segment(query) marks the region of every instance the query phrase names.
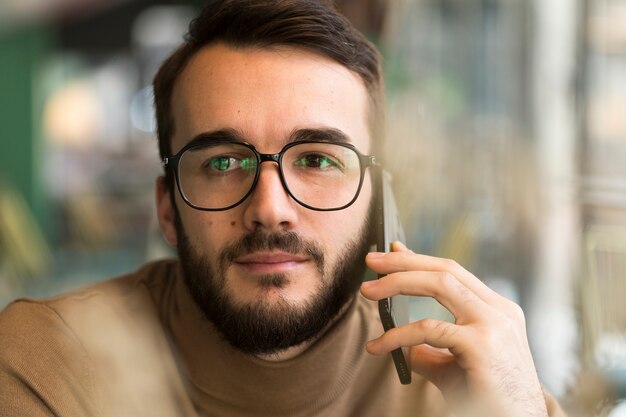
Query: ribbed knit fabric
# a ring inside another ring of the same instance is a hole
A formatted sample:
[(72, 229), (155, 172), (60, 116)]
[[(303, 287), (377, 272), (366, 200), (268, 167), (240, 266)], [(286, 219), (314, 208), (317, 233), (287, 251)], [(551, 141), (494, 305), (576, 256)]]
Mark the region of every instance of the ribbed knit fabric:
[[(359, 296), (342, 318), (305, 352), (290, 360), (273, 362), (242, 354), (223, 341), (192, 301), (183, 282), (177, 260), (150, 263), (135, 273), (61, 296), (45, 300), (19, 300), (9, 305), (0, 315), (0, 416), (109, 416), (113, 417), (206, 416), (358, 416), (362, 417), (447, 416), (446, 408), (439, 391), (416, 374), (410, 386), (401, 386), (389, 357), (374, 357), (364, 351), (365, 342), (383, 332), (374, 305)], [(555, 401), (548, 397), (552, 415), (563, 415)]]

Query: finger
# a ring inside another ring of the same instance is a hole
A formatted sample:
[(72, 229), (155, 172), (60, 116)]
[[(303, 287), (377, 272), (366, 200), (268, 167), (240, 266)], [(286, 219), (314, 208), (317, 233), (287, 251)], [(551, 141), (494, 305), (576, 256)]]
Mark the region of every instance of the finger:
[(410, 365), (412, 370), (418, 373), (431, 382), (443, 392), (447, 393), (449, 398), (454, 398), (455, 395), (463, 395), (466, 389), (465, 378), (465, 372), (460, 366), (454, 356), (448, 352), (444, 352), (426, 345), (422, 345), (411, 348)]
[(415, 253), (410, 249), (405, 245), (405, 244), (400, 241), (393, 241), (391, 245), (392, 252), (402, 252)]
[(427, 345), (419, 345), (411, 348), (410, 353), (410, 360), (411, 368), (433, 382), (441, 378), (442, 374), (452, 369), (459, 371), (460, 369), (454, 356), (447, 350), (440, 349)]
[[(391, 251), (394, 252), (399, 252), (414, 253), (414, 252), (401, 242), (399, 241), (393, 241), (391, 244)], [(389, 252), (371, 252), (367, 254), (367, 258), (376, 258), (381, 257), (387, 254)]]
[[(377, 256), (373, 254), (368, 254), (366, 261), (367, 266), (375, 272), (382, 274), (415, 270), (446, 272), (450, 273), (455, 277), (464, 285), (487, 303), (502, 308), (509, 308), (510, 301), (493, 291), (480, 280), (453, 260), (434, 257), (426, 255), (414, 253), (408, 250), (405, 250), (387, 253)], [(394, 247), (400, 247), (399, 244)]]
[(455, 358), (448, 349), (438, 348), (429, 345), (423, 344), (411, 347), (410, 356), (411, 363), (423, 365), (424, 368), (429, 366), (433, 367), (445, 364), (455, 360)]
[(397, 295), (418, 296), (425, 296), (434, 298), (454, 315), (458, 319), (457, 323), (462, 324), (485, 315), (489, 313), (489, 306), (481, 299), (450, 274), (445, 272), (419, 271), (411, 271), (409, 272), (399, 272), (387, 275), (379, 279), (366, 282), (362, 284), (361, 289), (363, 296), (371, 300), (379, 300)]
[[(453, 260), (435, 257), (413, 252), (406, 250), (391, 252), (380, 255), (368, 254), (366, 261), (367, 265), (374, 271), (380, 274), (389, 274), (395, 272), (400, 272), (414, 270), (418, 270), (448, 272), (454, 275), (468, 285), (471, 289), (479, 291), (483, 290), (487, 290), (491, 291), (485, 284)], [(394, 242), (396, 248), (401, 246), (400, 242)]]
[(376, 355), (381, 355), (386, 354), (400, 347), (408, 347), (426, 344), (438, 348), (448, 348), (453, 355), (458, 351), (462, 351), (465, 346), (466, 330), (461, 326), (444, 321), (428, 318), (426, 318), (398, 328), (391, 329), (378, 338), (370, 341), (366, 345), (366, 350), (370, 353)]

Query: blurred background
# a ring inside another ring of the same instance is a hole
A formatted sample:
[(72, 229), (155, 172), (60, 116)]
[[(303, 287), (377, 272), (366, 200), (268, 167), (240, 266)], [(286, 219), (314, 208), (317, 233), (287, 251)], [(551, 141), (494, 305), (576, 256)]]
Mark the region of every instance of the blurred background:
[[(388, 98), (388, 142), (385, 163), (392, 173), (409, 245), (416, 251), (456, 259), (501, 294), (518, 302), (526, 312), (529, 337), (542, 383), (562, 401), (572, 416), (625, 416), (626, 409), (626, 298), (626, 0), (337, 0), (338, 7), (379, 46), (384, 55)], [(169, 254), (159, 234), (153, 206), (154, 177), (160, 173), (150, 83), (161, 61), (179, 44), (190, 19), (203, 6), (203, 1), (93, 0), (0, 0), (0, 308), (19, 296), (46, 296), (135, 269), (147, 260)], [(415, 301), (413, 315), (434, 314), (438, 306)]]

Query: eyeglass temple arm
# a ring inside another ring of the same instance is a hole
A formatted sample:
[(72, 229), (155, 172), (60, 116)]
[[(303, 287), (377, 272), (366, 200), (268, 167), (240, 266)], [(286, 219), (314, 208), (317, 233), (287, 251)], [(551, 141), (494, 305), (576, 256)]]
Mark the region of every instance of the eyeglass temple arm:
[(169, 157), (162, 158), (161, 165), (164, 169), (166, 169), (170, 167), (174, 164), (176, 159), (177, 159), (176, 156), (171, 156)]
[(364, 155), (365, 160), (365, 164), (366, 166), (379, 167), (381, 166), (377, 159), (374, 155)]

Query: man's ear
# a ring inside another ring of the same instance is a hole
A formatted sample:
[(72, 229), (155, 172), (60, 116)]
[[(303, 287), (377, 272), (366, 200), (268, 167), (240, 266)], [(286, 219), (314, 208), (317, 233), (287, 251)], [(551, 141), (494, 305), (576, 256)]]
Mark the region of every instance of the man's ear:
[(170, 195), (170, 187), (168, 186), (164, 176), (159, 176), (156, 181), (156, 187), (155, 191), (157, 215), (161, 231), (165, 239), (171, 246), (176, 247), (177, 245), (177, 234), (175, 224), (175, 213), (172, 204), (173, 199)]

